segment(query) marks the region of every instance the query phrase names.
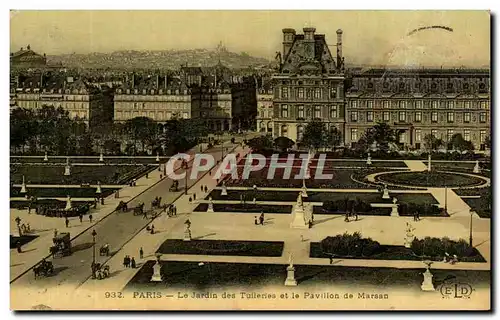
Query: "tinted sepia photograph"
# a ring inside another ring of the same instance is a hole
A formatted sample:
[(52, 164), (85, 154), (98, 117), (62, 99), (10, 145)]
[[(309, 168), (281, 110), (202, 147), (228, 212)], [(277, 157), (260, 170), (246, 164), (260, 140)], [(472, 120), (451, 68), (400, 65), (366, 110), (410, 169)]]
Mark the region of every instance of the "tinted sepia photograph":
[(491, 311), (492, 120), (491, 115), (491, 15), (490, 11), (262, 10), (10, 10), (10, 145), (10, 310), (124, 310), (159, 311), (220, 310), (443, 311)]

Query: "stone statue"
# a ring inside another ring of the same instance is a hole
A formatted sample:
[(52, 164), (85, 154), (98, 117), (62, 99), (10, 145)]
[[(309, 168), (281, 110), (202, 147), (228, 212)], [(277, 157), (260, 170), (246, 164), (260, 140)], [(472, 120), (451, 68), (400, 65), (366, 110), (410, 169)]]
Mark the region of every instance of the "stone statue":
[(289, 265), (292, 266), (293, 266), (293, 255), (291, 252), (289, 255)]
[(304, 205), (303, 204), (302, 195), (300, 192), (297, 199), (297, 204), (300, 206)]
[(282, 59), (281, 52), (278, 51), (276, 54), (275, 59), (276, 61), (279, 65), (280, 67), (282, 63)]

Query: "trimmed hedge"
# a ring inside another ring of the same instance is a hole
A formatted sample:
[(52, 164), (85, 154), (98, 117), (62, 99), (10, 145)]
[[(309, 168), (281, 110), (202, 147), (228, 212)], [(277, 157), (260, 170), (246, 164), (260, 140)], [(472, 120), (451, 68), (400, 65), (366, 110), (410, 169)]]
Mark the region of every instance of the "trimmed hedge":
[(331, 255), (349, 257), (366, 257), (381, 253), (383, 250), (380, 243), (369, 238), (362, 238), (360, 232), (356, 232), (352, 234), (345, 233), (342, 235), (337, 235), (333, 237), (329, 236), (321, 241), (320, 244), (321, 251), (326, 255)]
[(420, 216), (449, 216), (440, 208), (434, 205), (430, 204), (403, 203), (400, 203), (398, 207), (398, 212), (400, 216), (413, 216), (415, 212), (419, 212)]
[(428, 257), (433, 260), (439, 260), (444, 258), (447, 252), (450, 256), (457, 255), (460, 261), (479, 262), (483, 262), (484, 258), (480, 254), (475, 248), (470, 246), (463, 238), (458, 241), (453, 241), (446, 237), (442, 238), (436, 238), (426, 237), (423, 239), (414, 239), (411, 245), (411, 250), (418, 256)]

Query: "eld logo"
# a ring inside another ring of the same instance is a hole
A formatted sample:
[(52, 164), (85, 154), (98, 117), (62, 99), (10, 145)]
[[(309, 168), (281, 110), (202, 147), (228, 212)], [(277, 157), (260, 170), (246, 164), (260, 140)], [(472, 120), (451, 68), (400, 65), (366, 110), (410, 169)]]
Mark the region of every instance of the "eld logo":
[(471, 295), (474, 290), (471, 285), (464, 283), (445, 283), (440, 287), (440, 291), (443, 297), (450, 298), (469, 299)]

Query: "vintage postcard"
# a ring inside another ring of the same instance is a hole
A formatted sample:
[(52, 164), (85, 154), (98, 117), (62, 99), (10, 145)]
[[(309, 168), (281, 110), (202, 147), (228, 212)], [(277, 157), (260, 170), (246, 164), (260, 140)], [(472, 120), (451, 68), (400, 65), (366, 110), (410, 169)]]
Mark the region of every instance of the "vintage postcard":
[(10, 282), (11, 310), (491, 310), (491, 215), (492, 211), (490, 17), (489, 11), (10, 11)]

